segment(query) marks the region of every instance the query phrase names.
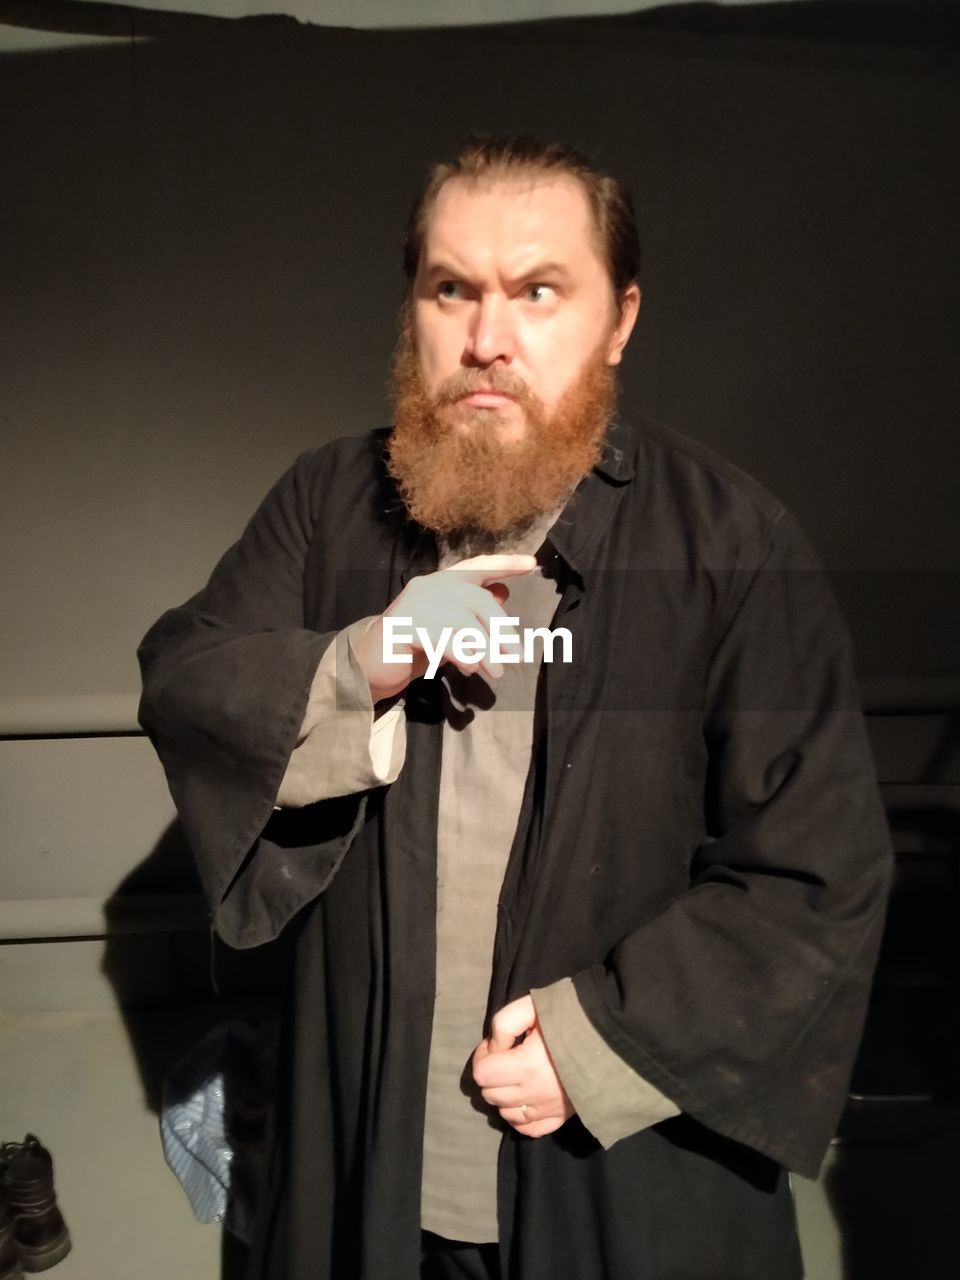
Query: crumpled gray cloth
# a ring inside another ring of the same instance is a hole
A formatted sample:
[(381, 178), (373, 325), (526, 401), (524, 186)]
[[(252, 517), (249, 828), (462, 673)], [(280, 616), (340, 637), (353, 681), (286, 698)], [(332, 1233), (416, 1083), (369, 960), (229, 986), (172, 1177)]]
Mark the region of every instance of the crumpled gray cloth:
[(213, 1028), (169, 1073), (164, 1083), (160, 1127), (165, 1159), (185, 1191), (199, 1221), (221, 1223), (242, 1241), (250, 1242), (261, 1170), (267, 1116), (272, 1097), (272, 1059), (269, 1040), (258, 1027), (244, 1021), (230, 1021)]

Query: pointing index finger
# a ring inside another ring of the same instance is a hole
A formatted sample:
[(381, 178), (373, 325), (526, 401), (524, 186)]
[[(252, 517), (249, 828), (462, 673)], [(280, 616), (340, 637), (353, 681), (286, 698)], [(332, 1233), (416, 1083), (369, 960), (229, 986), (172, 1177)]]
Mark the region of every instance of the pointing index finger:
[(529, 573), (537, 568), (536, 558), (532, 555), (485, 555), (468, 558), (447, 568), (462, 574), (477, 585), (484, 586), (511, 577)]

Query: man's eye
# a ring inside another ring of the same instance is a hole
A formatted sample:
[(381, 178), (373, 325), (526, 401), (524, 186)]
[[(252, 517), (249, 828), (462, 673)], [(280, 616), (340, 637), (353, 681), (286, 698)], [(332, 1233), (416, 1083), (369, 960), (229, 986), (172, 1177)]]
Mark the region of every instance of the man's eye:
[(556, 295), (554, 290), (550, 285), (534, 283), (526, 287), (524, 291), (524, 296), (526, 300), (536, 303), (542, 303), (550, 300)]
[(449, 280), (441, 281), (437, 287), (438, 296), (445, 299), (459, 299), (463, 297), (463, 290), (460, 282)]

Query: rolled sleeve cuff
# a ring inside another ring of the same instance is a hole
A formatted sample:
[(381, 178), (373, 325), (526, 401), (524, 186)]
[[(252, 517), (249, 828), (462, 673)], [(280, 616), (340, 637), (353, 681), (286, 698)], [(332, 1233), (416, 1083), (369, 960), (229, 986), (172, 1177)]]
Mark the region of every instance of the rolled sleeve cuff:
[(394, 782), (405, 760), (406, 734), (402, 700), (377, 716), (369, 689), (354, 649), (355, 642), (376, 619), (371, 617), (359, 620), (337, 634), (322, 656), (312, 684), (298, 744), (292, 754), (276, 799), (279, 807), (300, 807), (337, 796), (353, 794)]
[(583, 1010), (571, 978), (565, 978), (546, 987), (531, 992), (544, 1040), (560, 1079), (583, 1124), (606, 1150), (625, 1137), (679, 1114), (679, 1107), (631, 1068), (601, 1037)]

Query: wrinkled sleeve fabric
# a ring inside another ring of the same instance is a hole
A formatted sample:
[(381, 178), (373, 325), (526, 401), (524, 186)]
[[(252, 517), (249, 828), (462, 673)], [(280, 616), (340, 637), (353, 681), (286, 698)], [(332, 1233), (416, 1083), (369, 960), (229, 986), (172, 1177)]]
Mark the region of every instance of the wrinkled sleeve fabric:
[(865, 734), (848, 638), (824, 574), (790, 515), (774, 523), (760, 568), (726, 575), (727, 606), (711, 645), (703, 699), (707, 837), (690, 861), (689, 889), (618, 942), (603, 962), (573, 975), (576, 994), (593, 1026), (619, 1056), (687, 1114), (723, 1135), (751, 1146), (800, 1173), (815, 1176), (842, 1107), (860, 1032), (882, 927), (892, 862), (889, 839)]
[(139, 716), (161, 759), (176, 808), (197, 861), (217, 931), (230, 946), (249, 947), (271, 940), (301, 907), (326, 888), (363, 821), (367, 793), (331, 798), (294, 813), (274, 812), (281, 783), (302, 732), (309, 698), (320, 661), (337, 633), (319, 633), (304, 626), (304, 564), (316, 520), (316, 503), (323, 486), (323, 451), (303, 454), (270, 491), (237, 542), (222, 558), (204, 589), (184, 604), (165, 613), (145, 636), (138, 652), (144, 683)]
[[(399, 776), (405, 755), (406, 738), (402, 702), (396, 702), (378, 716), (355, 650), (356, 641), (376, 620), (376, 616), (364, 618), (340, 631), (323, 655), (313, 679), (303, 723), (278, 791), (277, 806), (284, 808), (299, 808), (331, 798), (348, 795), (391, 783)], [(329, 750), (332, 742), (337, 744), (336, 753)]]
[(679, 1107), (629, 1066), (601, 1037), (583, 1011), (571, 979), (566, 978), (531, 992), (543, 1038), (557, 1073), (582, 1123), (604, 1148), (608, 1149), (621, 1139), (679, 1114)]

